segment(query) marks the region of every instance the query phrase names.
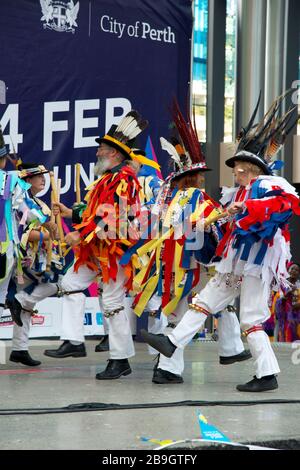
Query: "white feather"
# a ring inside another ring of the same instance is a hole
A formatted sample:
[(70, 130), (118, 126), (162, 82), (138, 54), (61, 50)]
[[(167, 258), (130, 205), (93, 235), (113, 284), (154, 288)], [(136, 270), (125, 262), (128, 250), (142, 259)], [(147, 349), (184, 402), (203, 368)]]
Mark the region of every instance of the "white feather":
[(141, 128), (137, 126), (135, 130), (131, 132), (130, 137), (129, 135), (129, 140), (133, 139), (134, 138), (142, 132), (142, 129)]
[(168, 152), (172, 159), (181, 167), (182, 165), (182, 163), (179, 155), (175, 147), (168, 141), (164, 138), (162, 137), (160, 137), (160, 141), (162, 149)]
[(132, 133), (135, 133), (137, 128), (141, 131), (136, 120), (135, 120), (127, 126), (124, 130), (123, 133), (131, 139), (133, 138), (132, 135)]
[(189, 153), (186, 151), (185, 150), (186, 160), (186, 164), (188, 167), (192, 165), (192, 160)]
[(126, 129), (133, 121), (136, 122), (136, 119), (134, 117), (130, 116), (125, 116), (121, 121), (115, 131), (116, 132), (120, 132), (124, 133), (124, 129)]

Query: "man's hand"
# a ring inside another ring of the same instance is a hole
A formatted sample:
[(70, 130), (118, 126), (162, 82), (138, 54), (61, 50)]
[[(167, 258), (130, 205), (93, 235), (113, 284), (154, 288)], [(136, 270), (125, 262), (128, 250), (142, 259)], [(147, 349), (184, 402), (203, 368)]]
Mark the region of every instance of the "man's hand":
[(242, 202), (235, 202), (228, 207), (227, 212), (231, 215), (235, 215), (235, 214), (243, 212), (244, 208), (244, 203)]
[(60, 213), (62, 217), (68, 218), (72, 218), (72, 209), (68, 207), (61, 203), (53, 203), (52, 207), (52, 211), (55, 216), (56, 216)]
[(57, 224), (55, 222), (49, 221), (44, 224), (44, 226), (48, 231), (52, 240), (54, 240), (58, 238), (58, 231)]
[[(41, 238), (41, 227), (39, 228), (37, 228), (30, 231), (28, 239), (29, 242), (34, 242), (38, 241), (39, 242)], [(43, 233), (42, 237), (44, 241), (48, 241), (50, 237), (49, 236), (49, 232), (47, 231), (48, 232), (43, 232)]]
[(75, 246), (79, 244), (81, 240), (80, 237), (80, 233), (77, 231), (76, 231), (68, 233), (65, 237), (65, 241), (68, 245), (73, 246)]

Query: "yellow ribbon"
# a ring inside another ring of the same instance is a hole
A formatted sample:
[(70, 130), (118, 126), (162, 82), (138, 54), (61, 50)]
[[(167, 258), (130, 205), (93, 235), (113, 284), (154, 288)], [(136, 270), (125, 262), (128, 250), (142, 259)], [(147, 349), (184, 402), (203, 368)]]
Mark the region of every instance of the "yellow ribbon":
[(148, 303), (158, 283), (159, 277), (158, 273), (157, 275), (152, 276), (146, 284), (143, 290), (143, 292), (141, 296), (137, 305), (135, 306), (134, 311), (136, 315), (140, 317), (144, 311), (146, 306)]

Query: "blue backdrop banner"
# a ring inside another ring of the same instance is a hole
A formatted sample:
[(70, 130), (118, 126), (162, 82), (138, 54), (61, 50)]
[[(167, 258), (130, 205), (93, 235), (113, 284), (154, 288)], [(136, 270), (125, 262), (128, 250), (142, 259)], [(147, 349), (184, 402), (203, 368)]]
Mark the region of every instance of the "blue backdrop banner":
[[(0, 79), (0, 118), (6, 141), (12, 152), (12, 141), (17, 152), (25, 161), (42, 162), (50, 168), (54, 168), (56, 176), (62, 179), (61, 199), (65, 202), (74, 202), (75, 162), (81, 162), (81, 183), (83, 188), (94, 179), (93, 170), (97, 145), (94, 138), (105, 133), (113, 123), (118, 123), (122, 116), (132, 108), (136, 109), (151, 123), (140, 143), (144, 148), (149, 134), (165, 175), (168, 156), (160, 151), (159, 136), (169, 136), (168, 126), (170, 122), (169, 107), (173, 97), (177, 97), (182, 107), (186, 108), (190, 76), (192, 17), (191, 0), (39, 0), (0, 0), (0, 42), (1, 46)], [(50, 187), (48, 178), (45, 191)]]

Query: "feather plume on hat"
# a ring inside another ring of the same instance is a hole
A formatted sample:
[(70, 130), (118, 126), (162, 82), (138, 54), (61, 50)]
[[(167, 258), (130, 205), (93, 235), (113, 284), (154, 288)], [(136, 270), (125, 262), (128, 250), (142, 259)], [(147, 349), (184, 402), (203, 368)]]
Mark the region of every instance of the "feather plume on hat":
[(169, 143), (165, 138), (160, 138), (162, 149), (167, 151), (171, 157), (175, 167), (174, 172), (169, 176), (172, 178), (178, 177), (185, 173), (196, 171), (209, 171), (210, 169), (206, 167), (205, 159), (197, 133), (195, 119), (195, 115), (193, 115), (193, 124), (189, 115), (186, 120), (181, 111), (178, 103), (175, 98), (172, 104), (171, 111), (173, 122), (173, 133)]
[(288, 90), (275, 99), (264, 116), (260, 123), (254, 124), (254, 122), (258, 109), (261, 97), (260, 93), (257, 103), (247, 126), (241, 129), (237, 139), (238, 143), (235, 155), (225, 162), (228, 167), (233, 167), (236, 160), (251, 162), (261, 168), (265, 174), (272, 174), (273, 170), (280, 169), (283, 164), (281, 161), (272, 161), (273, 158), (283, 146), (288, 135), (297, 122), (299, 116), (294, 117), (297, 106), (291, 106), (284, 115), (280, 117), (280, 107), (283, 102), (291, 92), (293, 90)]

